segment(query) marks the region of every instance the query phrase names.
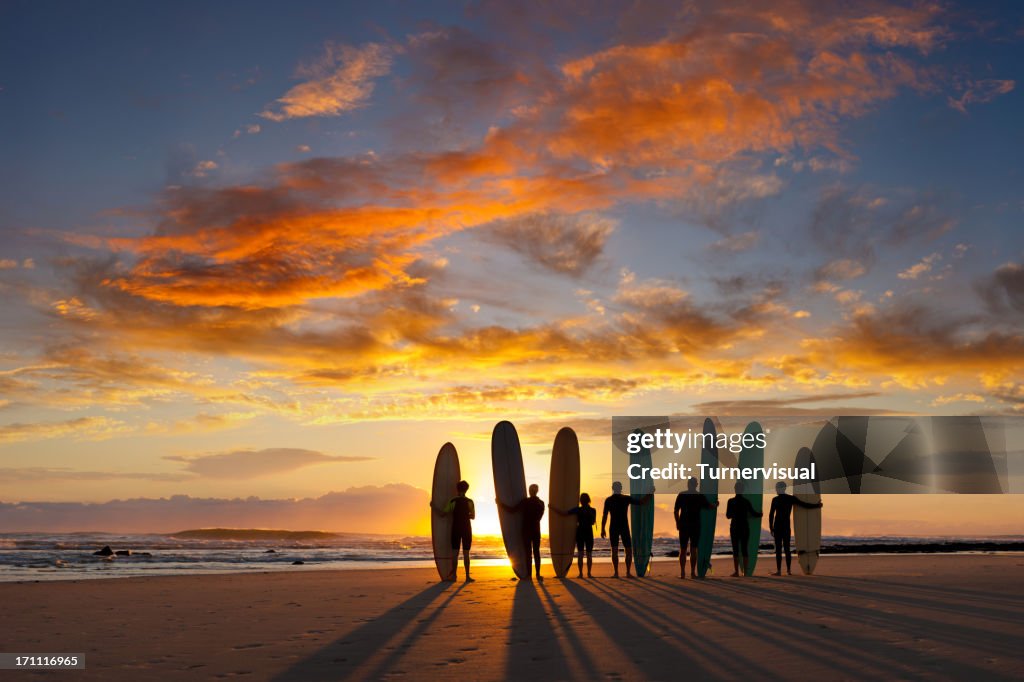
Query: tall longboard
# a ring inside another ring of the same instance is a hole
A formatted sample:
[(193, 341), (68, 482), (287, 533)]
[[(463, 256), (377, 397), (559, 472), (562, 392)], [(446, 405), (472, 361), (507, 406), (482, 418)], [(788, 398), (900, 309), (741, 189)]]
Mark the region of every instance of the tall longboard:
[[(757, 564), (762, 524), (763, 517), (751, 514), (748, 518), (749, 532), (747, 551), (747, 561), (744, 567), (744, 575), (753, 575)], [(739, 458), (739, 469), (760, 469), (764, 467), (764, 448), (756, 444), (756, 440), (754, 446), (742, 448)], [(744, 497), (749, 501), (754, 512), (763, 513), (763, 478), (759, 476), (745, 481), (745, 488)], [(744, 431), (744, 442), (750, 442), (748, 435), (755, 438), (762, 433), (762, 427), (757, 421), (749, 423)]]
[[(648, 572), (652, 554), (653, 540), (654, 507), (653, 498), (649, 498), (642, 504), (630, 504), (632, 545), (633, 549), (633, 557), (637, 576), (644, 577)], [(630, 495), (636, 497), (653, 494), (653, 481), (648, 477), (640, 479), (630, 479)], [(649, 470), (652, 466), (652, 455), (650, 449), (642, 448), (639, 453), (630, 455), (630, 465), (637, 464)], [(644, 433), (638, 429), (633, 433)]]
[[(821, 540), (821, 525), (822, 513), (820, 508), (809, 509), (795, 504), (793, 510), (793, 520), (795, 536), (795, 544), (799, 563), (804, 574), (813, 575), (819, 557)], [(821, 502), (820, 483), (816, 477), (809, 481), (794, 481), (794, 496), (804, 503), (817, 504)], [(815, 461), (814, 453), (807, 448), (801, 448), (796, 455), (795, 467), (800, 468), (810, 467)]]
[[(710, 478), (706, 473), (700, 483), (700, 491), (712, 507), (708, 508), (702, 507), (700, 511), (700, 538), (698, 544), (698, 577), (705, 577), (710, 569), (716, 527), (718, 494), (718, 481)], [(718, 450), (715, 441), (717, 437), (715, 426), (710, 418), (706, 418), (703, 427), (704, 440), (701, 455), (701, 463), (715, 469), (719, 466)], [(710, 447), (708, 443), (707, 434), (710, 434)]]
[(456, 448), (450, 443), (445, 443), (441, 448), (435, 460), (431, 496), (431, 531), (434, 559), (441, 581), (454, 581), (457, 556), (451, 545), (452, 516), (439, 513), (436, 508), (443, 508), (457, 493), (456, 486), (461, 479), (460, 464)]
[[(563, 512), (579, 505), (580, 483), (580, 458), (578, 438), (572, 428), (564, 427), (557, 434), (553, 446), (549, 480), (549, 504)], [(549, 534), (549, 544), (552, 564), (557, 578), (564, 578), (572, 565), (575, 546), (576, 517), (552, 512), (548, 514)]]
[[(491, 449), (492, 467), (496, 498), (504, 505), (515, 506), (527, 496), (524, 470), (521, 447), (517, 433), (513, 425), (507, 421), (497, 423), (492, 433)], [(504, 545), (514, 573), (519, 579), (531, 579), (531, 568), (523, 535), (523, 514), (507, 511), (499, 503), (498, 512)]]

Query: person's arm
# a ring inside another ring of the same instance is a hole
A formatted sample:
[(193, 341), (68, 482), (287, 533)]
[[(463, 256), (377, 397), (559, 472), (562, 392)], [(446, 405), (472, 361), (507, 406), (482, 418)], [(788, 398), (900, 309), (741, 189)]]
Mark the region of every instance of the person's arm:
[(469, 517), (472, 521), (475, 519), (475, 506), (474, 502), (470, 499), (468, 499), (469, 513)]
[(778, 496), (771, 501), (771, 503), (768, 524), (770, 533), (774, 534), (775, 521), (777, 517), (778, 511)]
[(538, 520), (538, 521), (544, 517), (545, 509), (543, 502), (541, 502), (540, 506), (539, 504), (540, 514)]
[(677, 526), (678, 526), (682, 509), (683, 497), (681, 492), (677, 497), (676, 500), (673, 513), (675, 522)]
[(797, 497), (794, 496), (794, 502), (804, 508), (813, 509), (821, 508), (824, 505), (820, 502), (816, 503), (811, 503), (805, 502)]
[(504, 503), (498, 498), (496, 496), (495, 502), (503, 509), (509, 512), (516, 512), (520, 511), (524, 502), (526, 498), (515, 505), (508, 505)]
[(549, 503), (547, 504), (548, 508), (550, 508), (553, 512), (563, 516), (567, 516), (571, 514), (571, 510), (567, 511), (566, 510), (562, 510)]
[(601, 525), (601, 537), (604, 538), (606, 537), (606, 524), (609, 513), (608, 500), (606, 499), (604, 504)]

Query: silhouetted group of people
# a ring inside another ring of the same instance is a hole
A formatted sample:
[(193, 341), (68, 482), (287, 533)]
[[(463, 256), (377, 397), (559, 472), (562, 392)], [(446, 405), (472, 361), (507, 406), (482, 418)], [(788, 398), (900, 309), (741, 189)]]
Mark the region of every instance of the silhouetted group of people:
[[(619, 578), (619, 544), (624, 548), (626, 577), (632, 579), (633, 547), (628, 516), (629, 506), (651, 504), (653, 495), (623, 495), (621, 482), (613, 482), (611, 495), (605, 499), (601, 523), (601, 537), (610, 539), (614, 577)], [(673, 512), (679, 536), (680, 578), (685, 578), (686, 556), (689, 549), (691, 577), (697, 577), (697, 565), (702, 525), (701, 510), (716, 510), (719, 504), (698, 491), (698, 480), (690, 477), (687, 490), (677, 495)], [(452, 516), (451, 545), (453, 552), (452, 577), (456, 574), (460, 546), (462, 550), (466, 581), (470, 581), (470, 551), (472, 544), (472, 520), (476, 518), (474, 502), (466, 496), (470, 484), (461, 480), (457, 486), (457, 495), (440, 508), (431, 500), (431, 507), (441, 514)], [(763, 516), (743, 493), (745, 484), (741, 481), (734, 486), (736, 495), (727, 501), (726, 516), (730, 521), (730, 536), (734, 568), (732, 576), (746, 575), (751, 530), (750, 519)], [(786, 492), (786, 483), (778, 482), (769, 513), (769, 530), (773, 536), (776, 556), (776, 576), (781, 575), (782, 556), (785, 552), (787, 573), (791, 574), (791, 518), (793, 507), (820, 508), (822, 503), (807, 503)], [(542, 581), (540, 552), (541, 522), (545, 512), (545, 503), (538, 497), (539, 487), (531, 483), (527, 496), (513, 506), (496, 499), (496, 503), (506, 512), (522, 515), (522, 538), (528, 556), (532, 555), (536, 578)], [(579, 578), (583, 578), (584, 555), (586, 559), (587, 577), (591, 579), (596, 511), (587, 492), (579, 496), (579, 505), (565, 510), (548, 505), (555, 514), (576, 517), (575, 545)]]

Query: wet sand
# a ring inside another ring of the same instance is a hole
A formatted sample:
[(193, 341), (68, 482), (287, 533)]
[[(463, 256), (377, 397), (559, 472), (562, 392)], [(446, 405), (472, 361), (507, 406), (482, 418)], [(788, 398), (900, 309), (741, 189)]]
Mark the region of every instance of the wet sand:
[(716, 559), (715, 578), (679, 581), (676, 562), (656, 562), (653, 576), (639, 580), (611, 579), (609, 564), (596, 564), (594, 580), (516, 582), (507, 568), (480, 568), (475, 583), (439, 584), (434, 570), (301, 571), (267, 574), (180, 576), (0, 585), (0, 650), (8, 652), (84, 652), (87, 670), (4, 674), (5, 678), (53, 677), (61, 679), (216, 679), (281, 680), (378, 679), (549, 680), (731, 678), (751, 675), (805, 680), (869, 677), (931, 679), (1024, 679), (1024, 555), (823, 557), (817, 576), (770, 577), (773, 561), (763, 556), (758, 575), (747, 579), (726, 578), (732, 564)]

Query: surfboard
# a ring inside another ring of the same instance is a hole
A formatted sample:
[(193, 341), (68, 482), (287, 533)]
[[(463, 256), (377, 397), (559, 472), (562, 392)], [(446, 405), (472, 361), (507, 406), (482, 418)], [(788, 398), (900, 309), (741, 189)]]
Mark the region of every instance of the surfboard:
[(431, 531), (434, 559), (441, 581), (455, 581), (455, 566), (451, 541), (452, 516), (440, 514), (434, 507), (444, 507), (457, 493), (456, 487), (461, 478), (460, 464), (456, 448), (450, 443), (445, 443), (441, 448), (435, 460), (431, 496)]
[[(747, 550), (747, 560), (744, 570), (745, 575), (753, 575), (757, 564), (763, 518), (752, 514), (748, 517), (749, 529), (749, 536)], [(744, 469), (759, 469), (764, 467), (764, 448), (756, 444), (751, 447), (743, 447), (739, 457), (739, 468)], [(743, 496), (750, 502), (754, 512), (763, 512), (763, 478), (759, 476), (757, 478), (744, 481), (746, 491)], [(744, 431), (744, 443), (752, 440), (748, 436), (756, 437), (762, 433), (762, 427), (757, 421), (749, 423)]]
[[(514, 506), (523, 500), (527, 495), (521, 447), (517, 433), (513, 425), (507, 421), (497, 423), (492, 433), (491, 449), (492, 467), (496, 498), (505, 505)], [(519, 579), (531, 579), (531, 568), (522, 534), (522, 514), (507, 511), (499, 504), (498, 512), (504, 545), (514, 573)]]
[[(698, 544), (698, 577), (705, 577), (710, 569), (718, 508), (700, 508), (700, 538)], [(703, 427), (703, 434), (710, 434), (710, 447), (706, 446), (708, 439), (704, 438), (705, 443), (701, 453), (701, 463), (716, 469), (719, 464), (717, 446), (714, 444), (717, 436), (714, 424), (710, 418), (706, 418)], [(712, 506), (718, 502), (718, 481), (705, 477), (700, 483), (700, 491)]]
[[(821, 508), (809, 509), (794, 504), (793, 511), (793, 518), (795, 537), (795, 544), (799, 563), (804, 574), (813, 575), (819, 557), (821, 538)], [(803, 502), (815, 504), (821, 502), (820, 484), (816, 477), (809, 481), (794, 482), (794, 495)], [(813, 452), (807, 448), (801, 448), (796, 455), (795, 466), (799, 468), (809, 467), (816, 460)]]
[[(549, 502), (552, 507), (565, 511), (579, 505), (580, 483), (580, 459), (578, 438), (572, 428), (564, 427), (557, 434), (553, 446), (549, 480)], [(577, 518), (549, 511), (548, 518), (550, 555), (556, 577), (564, 578), (573, 564)]]
[[(634, 563), (638, 577), (643, 577), (647, 575), (652, 554), (653, 539), (654, 504), (653, 497), (644, 504), (630, 504), (631, 524), (631, 531)], [(649, 478), (642, 479), (630, 479), (630, 496), (641, 496), (653, 493), (653, 481)], [(630, 455), (630, 465), (637, 464), (648, 469), (652, 467), (652, 455), (650, 450), (643, 447), (639, 453)], [(636, 429), (633, 433), (643, 433), (640, 429)]]

